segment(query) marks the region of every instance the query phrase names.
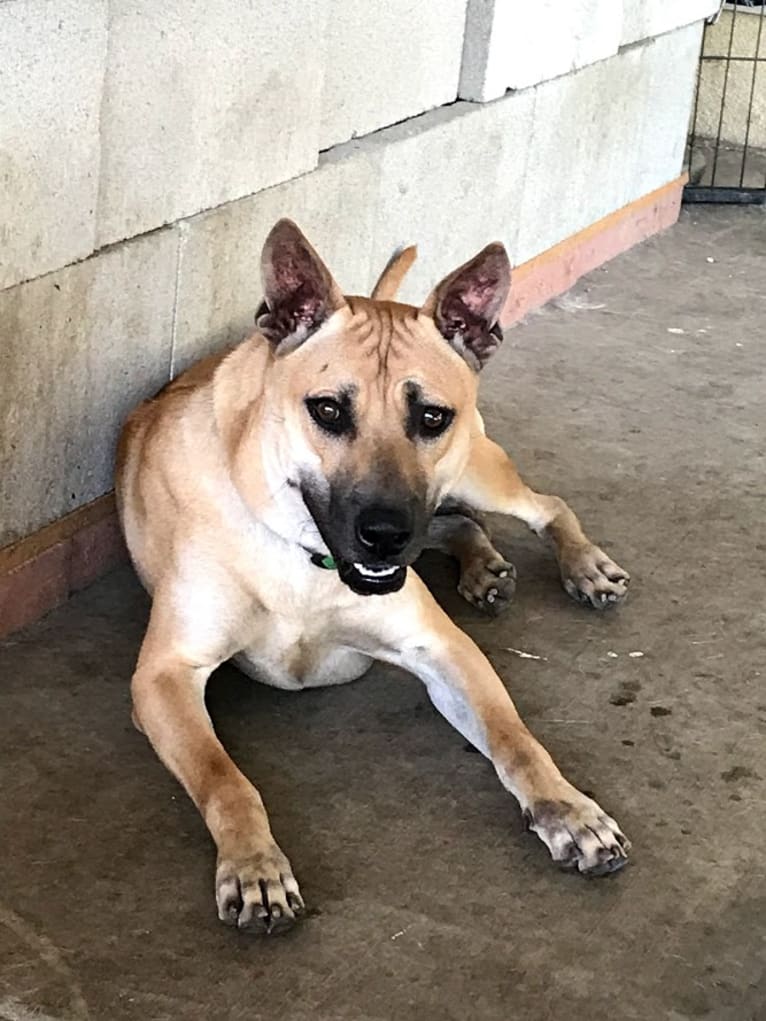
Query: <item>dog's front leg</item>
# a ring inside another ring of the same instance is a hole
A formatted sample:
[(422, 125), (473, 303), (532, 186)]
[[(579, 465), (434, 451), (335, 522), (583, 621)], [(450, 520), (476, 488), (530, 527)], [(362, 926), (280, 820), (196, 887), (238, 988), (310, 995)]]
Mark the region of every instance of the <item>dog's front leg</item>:
[(290, 926), (304, 906), (289, 862), (274, 840), (261, 796), (232, 761), (217, 738), (205, 706), (204, 689), (212, 667), (195, 666), (173, 652), (171, 636), (163, 635), (160, 642), (150, 627), (132, 682), (134, 722), (149, 740), (162, 762), (184, 786), (201, 814), (218, 848), (215, 888), (219, 918), (226, 923), (257, 931), (275, 931)]
[(591, 798), (582, 793), (564, 778), (549, 754), (524, 725), (504, 685), (482, 652), (443, 612), (420, 581), (411, 571), (406, 587), (384, 613), (368, 613), (368, 650), (376, 643), (375, 657), (394, 663), (419, 677), (425, 684), (432, 703), (465, 738), (491, 760), (503, 785), (517, 798), (530, 829), (543, 840), (556, 863), (594, 876), (612, 872), (624, 865), (630, 845), (615, 821)]
[(501, 447), (485, 436), (477, 433), (472, 440), (471, 452), (466, 469), (449, 494), (453, 498), (465, 501), (482, 512), (509, 514), (523, 521), (540, 536), (549, 538), (554, 545), (565, 590), (573, 599), (602, 608), (620, 600), (626, 595), (630, 575), (586, 536), (575, 514), (560, 497), (536, 493), (522, 481), (513, 463)]

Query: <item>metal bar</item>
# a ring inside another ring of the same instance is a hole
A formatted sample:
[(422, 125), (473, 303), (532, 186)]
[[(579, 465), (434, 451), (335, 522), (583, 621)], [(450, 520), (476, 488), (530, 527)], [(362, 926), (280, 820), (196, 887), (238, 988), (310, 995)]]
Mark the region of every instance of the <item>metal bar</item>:
[(683, 191), (683, 202), (689, 204), (702, 203), (735, 204), (743, 205), (748, 204), (766, 204), (766, 189), (755, 188), (751, 189), (746, 188), (702, 186), (686, 186)]
[[(712, 165), (709, 185), (701, 185), (691, 180), (683, 191), (684, 203), (766, 204), (766, 179), (762, 187), (745, 187), (745, 177), (749, 164), (753, 164), (753, 148), (751, 142), (753, 130), (753, 108), (761, 84), (758, 80), (758, 63), (766, 64), (766, 52), (760, 57), (762, 44), (766, 41), (766, 0), (759, 5), (760, 10), (751, 9), (759, 18), (754, 56), (741, 56), (733, 52), (737, 10), (735, 6), (725, 5), (732, 15), (726, 52), (722, 54), (705, 54), (704, 41), (700, 52), (693, 111), (688, 138), (689, 168), (691, 174), (693, 158), (700, 150), (707, 154), (713, 145)], [(737, 186), (727, 186), (717, 183), (721, 162), (723, 126), (730, 83), (731, 67), (734, 62), (752, 64), (744, 140)], [(699, 106), (701, 99), (702, 73), (703, 62), (724, 61), (723, 76), (716, 138), (706, 140), (699, 135)]]
[(734, 55), (729, 58), (727, 56), (718, 54), (708, 54), (700, 57), (700, 61), (714, 61), (718, 60), (723, 61), (728, 59), (732, 62), (759, 63), (766, 63), (766, 57), (761, 57), (739, 56)]
[(731, 25), (729, 37), (728, 48), (725, 70), (717, 135), (715, 145), (711, 177), (711, 187), (715, 186), (716, 173), (721, 137), (728, 84), (732, 48), (737, 11), (736, 7), (731, 10)]
[[(743, 153), (739, 184), (740, 188), (744, 186), (744, 181), (750, 132), (753, 113), (753, 108), (758, 60), (753, 61), (753, 69), (748, 107), (747, 110), (747, 119)], [(758, 26), (755, 53), (756, 59), (760, 51), (761, 40), (764, 21), (764, 14), (766, 8), (762, 7)]]

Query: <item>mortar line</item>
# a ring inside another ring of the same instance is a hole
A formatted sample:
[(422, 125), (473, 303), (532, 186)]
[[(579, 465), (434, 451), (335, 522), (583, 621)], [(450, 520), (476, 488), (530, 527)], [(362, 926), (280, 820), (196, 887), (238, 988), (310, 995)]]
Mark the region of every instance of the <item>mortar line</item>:
[(178, 306), (181, 273), (182, 253), (186, 238), (187, 226), (182, 222), (177, 225), (178, 229), (178, 240), (176, 248), (176, 267), (172, 311), (170, 356), (168, 370), (168, 382), (172, 381), (175, 374), (175, 363), (177, 332)]

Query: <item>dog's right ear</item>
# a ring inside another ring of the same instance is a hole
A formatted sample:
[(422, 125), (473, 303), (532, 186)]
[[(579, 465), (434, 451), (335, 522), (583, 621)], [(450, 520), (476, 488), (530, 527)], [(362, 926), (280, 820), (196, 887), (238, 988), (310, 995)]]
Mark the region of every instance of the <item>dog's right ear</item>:
[(260, 332), (276, 347), (283, 351), (292, 350), (313, 334), (338, 309), (345, 305), (345, 300), (338, 286), (322, 261), (295, 223), (288, 219), (281, 219), (271, 230), (265, 242), (261, 260), (262, 280), (265, 298), (256, 315), (256, 324)]

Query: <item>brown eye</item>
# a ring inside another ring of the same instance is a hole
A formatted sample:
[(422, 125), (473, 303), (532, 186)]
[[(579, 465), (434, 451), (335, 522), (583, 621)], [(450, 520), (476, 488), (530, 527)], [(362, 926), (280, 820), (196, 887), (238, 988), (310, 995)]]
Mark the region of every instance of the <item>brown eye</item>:
[(438, 406), (424, 406), (420, 412), (416, 427), (417, 433), (424, 439), (433, 439), (444, 433), (451, 423), (454, 417), (454, 413), (451, 409)]
[(307, 398), (305, 402), (308, 411), (315, 423), (321, 428), (336, 435), (353, 432), (354, 424), (352, 413), (348, 401), (341, 401), (326, 397), (317, 397), (315, 398)]
[(329, 400), (320, 400), (315, 406), (315, 415), (323, 422), (327, 424), (335, 424), (340, 420), (342, 412), (340, 407), (336, 402)]
[(424, 428), (429, 431), (440, 431), (446, 426), (446, 410), (436, 407), (426, 407), (423, 412), (421, 421)]

